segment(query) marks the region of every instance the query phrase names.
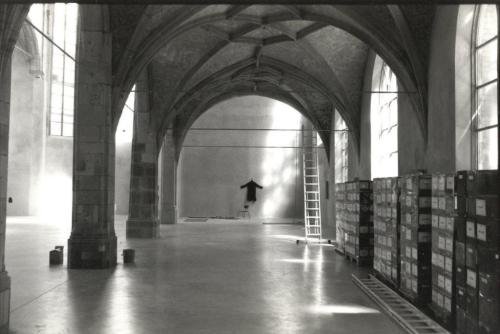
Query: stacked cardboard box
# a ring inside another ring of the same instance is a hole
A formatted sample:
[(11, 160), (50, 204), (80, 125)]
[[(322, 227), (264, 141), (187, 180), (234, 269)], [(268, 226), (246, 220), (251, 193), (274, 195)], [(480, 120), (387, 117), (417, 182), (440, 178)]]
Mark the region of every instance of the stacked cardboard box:
[(399, 178), (380, 178), (373, 181), (374, 231), (374, 269), (381, 278), (394, 287), (399, 287), (399, 277), (400, 269), (399, 246), (400, 210), (399, 193)]
[(430, 175), (418, 174), (413, 174), (401, 177), (401, 220), (400, 243), (401, 273), (400, 291), (410, 300), (414, 303), (420, 305), (426, 305), (430, 303), (431, 295), (431, 192), (432, 179)]
[(453, 329), (455, 322), (454, 318), (455, 312), (454, 252), (455, 212), (455, 175), (437, 174), (432, 176), (432, 261), (432, 300), (431, 307), (437, 319), (448, 329)]
[(456, 264), (457, 304), (456, 308), (457, 316), (457, 333), (500, 333), (499, 321), (500, 315), (499, 309), (500, 267), (500, 235), (499, 230), (500, 216), (499, 212), (497, 171), (478, 171), (476, 172), (459, 172), (457, 176), (457, 208), (461, 215), (457, 221), (457, 238), (456, 245), (457, 259)]
[(339, 251), (343, 253), (345, 251), (344, 246), (344, 241), (345, 239), (344, 234), (344, 230), (343, 228), (345, 219), (347, 214), (346, 209), (346, 198), (345, 183), (337, 183), (335, 186), (336, 191), (335, 194), (335, 201), (336, 231), (336, 235), (337, 247)]
[(343, 222), (344, 242), (345, 253), (350, 259), (355, 261), (360, 265), (372, 265), (373, 261), (373, 231), (372, 192), (371, 181), (354, 181), (346, 183), (345, 218)]

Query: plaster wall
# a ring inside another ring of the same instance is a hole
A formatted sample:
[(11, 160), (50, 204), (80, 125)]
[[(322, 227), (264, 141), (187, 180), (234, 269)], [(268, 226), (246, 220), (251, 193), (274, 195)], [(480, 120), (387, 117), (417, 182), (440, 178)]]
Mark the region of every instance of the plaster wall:
[(129, 207), (130, 179), (131, 163), (131, 142), (126, 142), (118, 143), (117, 141), (116, 148), (115, 177), (115, 213), (119, 215), (128, 215)]
[(31, 73), (29, 59), (23, 52), (16, 48), (12, 60), (12, 79), (9, 148), (8, 191), (8, 196), (13, 198), (13, 202), (8, 204), (7, 215), (18, 216), (38, 215), (48, 218), (64, 219), (67, 221), (71, 218), (73, 138), (64, 137), (46, 136), (43, 92), (44, 82), (43, 77)]
[(13, 202), (7, 204), (7, 215), (30, 215), (30, 198), (32, 187), (34, 168), (32, 165), (32, 154), (34, 146), (33, 136), (25, 135), (31, 133), (35, 124), (33, 112), (35, 93), (41, 80), (33, 77), (29, 72), (29, 58), (20, 50), (16, 48), (12, 55), (11, 108), (9, 130), (9, 162), (7, 192), (7, 196), (12, 198)]
[[(252, 179), (265, 188), (257, 191), (257, 202), (251, 205), (250, 210), (252, 218), (296, 218), (303, 221), (303, 207), (302, 158), (299, 148), (228, 148), (186, 147), (191, 145), (250, 146), (300, 146), (300, 136), (299, 132), (273, 131), (201, 131), (189, 130), (183, 145), (178, 170), (178, 193), (179, 216), (208, 217), (218, 216), (227, 217), (235, 217), (244, 206), (246, 191), (239, 187)], [(294, 110), (295, 120), (278, 116), (281, 109), (290, 110), (290, 107), (271, 99), (254, 96), (249, 96), (231, 99), (216, 105), (205, 113), (193, 124), (192, 128), (299, 128), (306, 120)]]

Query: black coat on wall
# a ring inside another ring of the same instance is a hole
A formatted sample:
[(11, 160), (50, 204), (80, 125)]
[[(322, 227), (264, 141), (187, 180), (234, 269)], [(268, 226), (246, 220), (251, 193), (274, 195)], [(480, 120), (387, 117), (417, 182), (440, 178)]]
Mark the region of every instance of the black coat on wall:
[(256, 189), (258, 188), (262, 189), (264, 188), (252, 180), (251, 181), (241, 186), (240, 185), (240, 189), (247, 188), (247, 193), (246, 200), (250, 202), (255, 202), (256, 200)]

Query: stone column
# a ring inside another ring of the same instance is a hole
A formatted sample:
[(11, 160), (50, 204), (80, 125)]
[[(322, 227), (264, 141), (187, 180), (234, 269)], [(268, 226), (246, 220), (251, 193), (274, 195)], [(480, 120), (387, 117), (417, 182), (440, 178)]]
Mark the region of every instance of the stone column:
[(158, 171), (158, 147), (155, 134), (150, 128), (150, 113), (148, 95), (147, 75), (144, 73), (136, 84), (134, 119), (134, 127), (132, 145), (132, 153), (129, 210), (129, 214), (126, 226), (126, 232), (127, 238), (153, 238), (159, 236), (158, 210), (157, 208), (158, 198), (158, 184), (157, 179)]
[(161, 161), (161, 175), (160, 190), (161, 194), (160, 215), (160, 220), (161, 224), (175, 224), (177, 221), (176, 190), (177, 192), (177, 162), (176, 149), (173, 131), (172, 130), (168, 130), (164, 138), (160, 157)]
[(5, 253), (6, 219), (6, 205), (8, 162), (9, 117), (10, 111), (10, 91), (11, 67), (9, 61), (6, 67), (0, 70), (0, 262), (0, 333), (8, 333), (10, 306), (10, 279), (5, 267)]
[(117, 255), (114, 225), (114, 162), (115, 139), (111, 107), (111, 52), (112, 40), (106, 23), (107, 11), (104, 5), (80, 5), (80, 30), (78, 36), (76, 74), (73, 185), (73, 201), (72, 230), (68, 245), (68, 260), (69, 268), (107, 268), (115, 265)]
[(29, 5), (0, 5), (0, 114), (0, 334), (5, 334), (9, 333), (10, 300), (10, 288), (11, 284), (10, 279), (5, 267), (6, 215), (7, 179), (8, 171), (8, 150), (9, 128), (10, 104), (11, 80), (11, 61), (12, 53), (18, 37), (19, 32), (29, 9)]

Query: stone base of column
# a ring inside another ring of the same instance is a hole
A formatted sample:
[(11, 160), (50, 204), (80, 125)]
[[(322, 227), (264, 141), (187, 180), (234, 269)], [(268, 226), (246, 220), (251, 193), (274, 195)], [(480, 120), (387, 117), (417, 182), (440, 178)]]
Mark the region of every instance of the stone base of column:
[(116, 236), (104, 237), (85, 237), (76, 235), (72, 235), (68, 241), (68, 267), (71, 269), (100, 269), (109, 268), (115, 266), (117, 262), (117, 241)]
[(126, 223), (126, 238), (155, 238), (159, 236), (159, 226), (158, 221), (152, 220), (131, 219), (129, 218)]
[(172, 205), (170, 206), (165, 205), (162, 209), (161, 215), (160, 220), (160, 224), (176, 224), (177, 222), (177, 207)]
[(9, 334), (9, 326), (10, 304), (10, 289), (11, 285), (10, 278), (5, 270), (4, 272), (0, 272), (0, 334)]

